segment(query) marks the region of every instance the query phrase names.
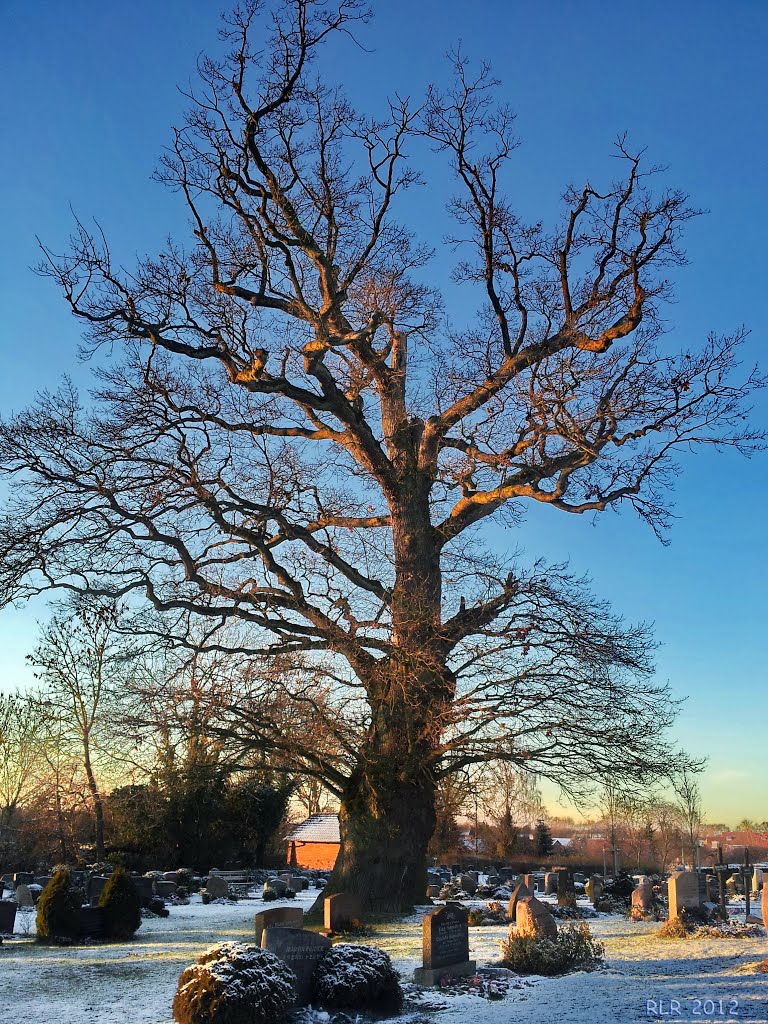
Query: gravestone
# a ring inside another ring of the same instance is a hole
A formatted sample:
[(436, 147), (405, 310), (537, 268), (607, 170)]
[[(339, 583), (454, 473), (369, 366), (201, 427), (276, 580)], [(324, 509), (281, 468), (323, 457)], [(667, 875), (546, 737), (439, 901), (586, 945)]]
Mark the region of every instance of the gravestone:
[(103, 908), (96, 906), (83, 906), (80, 911), (80, 915), (78, 925), (78, 929), (80, 936), (100, 937), (103, 932)]
[(178, 873), (175, 871), (163, 872), (162, 880), (176, 883), (178, 886)]
[[(161, 897), (166, 898), (174, 896), (178, 887), (177, 882), (159, 879), (155, 881), (154, 888), (156, 894)], [(228, 883), (224, 882), (225, 889)], [(218, 876), (213, 876), (211, 877), (215, 878)], [(210, 894), (210, 888), (208, 890)]]
[(597, 875), (592, 875), (585, 885), (585, 891), (593, 906), (597, 906), (603, 892), (603, 882), (601, 877)]
[(22, 883), (16, 887), (16, 902), (19, 907), (34, 907), (35, 904), (34, 897), (29, 885)]
[(272, 877), (265, 884), (265, 888), (269, 888), (276, 892), (278, 896), (284, 896), (288, 888), (287, 883), (280, 878)]
[(552, 895), (556, 893), (557, 889), (557, 872), (546, 872), (544, 880), (544, 895)]
[[(229, 890), (228, 882), (220, 876), (213, 874), (208, 877), (206, 885), (207, 890), (212, 900), (223, 898), (227, 898)], [(161, 883), (155, 883), (155, 890), (160, 894), (158, 887)]]
[(153, 879), (145, 876), (133, 876), (132, 880), (135, 886), (143, 907), (147, 907), (154, 894), (153, 885)]
[(17, 903), (4, 900), (0, 902), (0, 933), (7, 934), (13, 934), (17, 909)]
[(644, 878), (632, 892), (631, 901), (632, 910), (644, 914), (649, 913), (652, 907), (652, 885), (648, 879)]
[(261, 947), (273, 953), (291, 969), (296, 977), (296, 996), (298, 1005), (307, 1005), (312, 997), (312, 978), (318, 962), (332, 946), (330, 938), (314, 932), (297, 928), (281, 927), (269, 927), (262, 930)]
[(717, 903), (719, 898), (719, 886), (716, 876), (712, 875), (706, 875), (705, 879), (706, 897), (706, 902)]
[(476, 892), (477, 886), (476, 879), (469, 873), (459, 875), (458, 883), (461, 889), (470, 895), (472, 895)]
[(36, 876), (34, 879), (34, 884), (39, 885), (43, 890), (50, 881), (52, 876)]
[(479, 873), (475, 870), (471, 870), (466, 873), (474, 880), (474, 881), (477, 886), (479, 883)]
[(510, 925), (510, 935), (541, 937), (555, 940), (557, 936), (557, 924), (549, 909), (535, 897), (531, 896), (518, 901), (516, 911), (515, 931)]
[(516, 918), (516, 908), (519, 900), (534, 895), (529, 889), (525, 882), (521, 882), (515, 888), (509, 901), (507, 909), (507, 919), (514, 922)]
[(764, 869), (755, 866), (753, 873), (752, 882), (752, 891), (757, 894), (763, 886), (763, 879)]
[(306, 883), (302, 877), (296, 876), (291, 876), (288, 881), (288, 887), (296, 893), (302, 892), (304, 890)]
[(690, 909), (698, 909), (700, 904), (698, 878), (695, 872), (682, 871), (669, 876), (668, 885), (669, 919), (678, 918), (683, 908)]
[(33, 873), (27, 872), (18, 872), (13, 875), (14, 888), (18, 888), (20, 884), (29, 885), (34, 881), (34, 877)]
[(352, 928), (358, 926), (362, 919), (362, 907), (359, 899), (355, 895), (344, 893), (336, 893), (324, 899), (324, 930), (331, 932), (348, 931)]
[(414, 981), (418, 984), (426, 986), (436, 985), (444, 977), (463, 977), (475, 974), (476, 962), (469, 960), (468, 910), (458, 903), (448, 903), (443, 907), (438, 908), (424, 915), (422, 929), (422, 942), (423, 966), (414, 970)]
[(428, 899), (438, 899), (442, 890), (442, 885), (436, 884), (431, 884), (427, 886), (426, 895)]
[(105, 876), (92, 876), (89, 880), (87, 893), (89, 902), (92, 907), (97, 907), (101, 894), (108, 880)]
[(533, 874), (529, 873), (522, 876), (522, 883), (525, 884), (528, 889), (530, 894), (533, 895), (536, 890), (536, 883), (535, 878)]
[(556, 873), (557, 875), (557, 894), (559, 906), (570, 906), (574, 904), (575, 900), (575, 891), (572, 880), (570, 876), (570, 872), (564, 869), (558, 869)]
[(281, 907), (279, 908), (271, 908), (255, 915), (254, 921), (256, 941), (261, 944), (262, 932), (267, 928), (285, 928), (302, 929), (304, 916), (303, 909), (299, 907)]
[(496, 874), (492, 874), (488, 876), (487, 883), (488, 886), (495, 888), (499, 887), (502, 883), (502, 880), (500, 876)]
[(763, 924), (768, 932), (768, 886), (763, 883), (761, 906)]

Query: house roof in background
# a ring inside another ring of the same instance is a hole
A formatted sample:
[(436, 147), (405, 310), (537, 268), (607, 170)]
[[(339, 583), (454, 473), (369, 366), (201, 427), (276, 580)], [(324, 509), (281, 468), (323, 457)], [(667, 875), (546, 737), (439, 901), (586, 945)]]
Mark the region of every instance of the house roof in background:
[(330, 843), (340, 843), (340, 836), (338, 818), (337, 814), (316, 814), (294, 827), (285, 838), (289, 841), (301, 842)]

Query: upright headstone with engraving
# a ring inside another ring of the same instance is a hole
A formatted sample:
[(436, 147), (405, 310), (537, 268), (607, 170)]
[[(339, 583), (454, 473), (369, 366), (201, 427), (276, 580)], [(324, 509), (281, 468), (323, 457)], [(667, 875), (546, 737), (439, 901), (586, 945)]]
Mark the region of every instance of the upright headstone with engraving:
[(698, 878), (696, 872), (680, 871), (669, 876), (668, 885), (669, 918), (673, 919), (679, 917), (683, 908), (690, 910), (700, 908), (700, 902)]
[(557, 872), (546, 872), (544, 880), (544, 895), (554, 895), (557, 891)]
[(414, 981), (418, 984), (426, 986), (436, 985), (442, 977), (462, 977), (474, 974), (477, 963), (469, 960), (468, 910), (459, 904), (449, 902), (444, 906), (431, 911), (423, 917), (422, 940), (423, 966), (414, 971)]
[(332, 932), (350, 931), (353, 927), (358, 927), (362, 920), (362, 907), (360, 901), (356, 896), (346, 893), (337, 893), (324, 898), (324, 926), (327, 931)]
[(262, 930), (261, 947), (270, 951), (286, 963), (296, 976), (296, 996), (298, 1005), (306, 1005), (312, 999), (312, 978), (318, 962), (332, 946), (331, 940), (325, 936), (311, 931), (296, 928), (280, 927), (269, 927)]
[(255, 933), (257, 942), (261, 944), (262, 932), (267, 928), (287, 928), (302, 929), (304, 913), (301, 907), (279, 907), (266, 910), (255, 915)]

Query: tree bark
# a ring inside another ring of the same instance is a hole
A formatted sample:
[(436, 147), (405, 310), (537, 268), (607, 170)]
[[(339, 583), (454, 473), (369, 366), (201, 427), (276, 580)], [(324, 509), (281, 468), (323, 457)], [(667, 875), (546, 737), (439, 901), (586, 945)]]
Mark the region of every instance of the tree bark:
[(100, 793), (91, 764), (89, 747), (87, 741), (84, 744), (84, 767), (93, 807), (95, 827), (94, 828), (96, 853), (96, 861), (100, 863), (104, 858), (104, 822), (103, 805)]
[(374, 913), (403, 912), (424, 901), (426, 889), (426, 849), (436, 823), (434, 777), (426, 766), (385, 755), (378, 757), (368, 751), (365, 761), (350, 778), (340, 809), (341, 850), (327, 892), (342, 891), (356, 894), (365, 909)]

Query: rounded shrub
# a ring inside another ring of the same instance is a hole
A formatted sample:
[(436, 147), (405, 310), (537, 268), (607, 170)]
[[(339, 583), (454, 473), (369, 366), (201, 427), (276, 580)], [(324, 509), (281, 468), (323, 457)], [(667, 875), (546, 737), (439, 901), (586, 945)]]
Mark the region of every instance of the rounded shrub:
[(387, 953), (375, 947), (350, 944), (340, 944), (331, 948), (316, 966), (313, 982), (317, 1001), (325, 1007), (358, 1010), (373, 1009), (396, 1010), (402, 1006), (403, 995), (398, 976)]
[(534, 974), (548, 976), (560, 975), (577, 970), (591, 970), (601, 965), (604, 958), (604, 945), (591, 935), (588, 925), (584, 923), (578, 926), (570, 925), (560, 929), (556, 939), (536, 936), (520, 935), (511, 930), (507, 940), (502, 943), (501, 964), (519, 974)]
[(70, 873), (66, 867), (57, 870), (43, 890), (37, 903), (36, 928), (38, 940), (44, 942), (70, 941), (78, 936), (82, 893), (74, 887)]
[(103, 925), (105, 937), (118, 940), (131, 939), (141, 923), (141, 899), (132, 878), (125, 869), (118, 867), (113, 871), (100, 896), (99, 904), (103, 912)]
[(283, 961), (270, 952), (252, 944), (228, 942), (210, 949), (180, 975), (177, 991), (173, 1003), (173, 1015), (178, 1024), (278, 1024), (285, 1020), (294, 1000), (295, 976)]

